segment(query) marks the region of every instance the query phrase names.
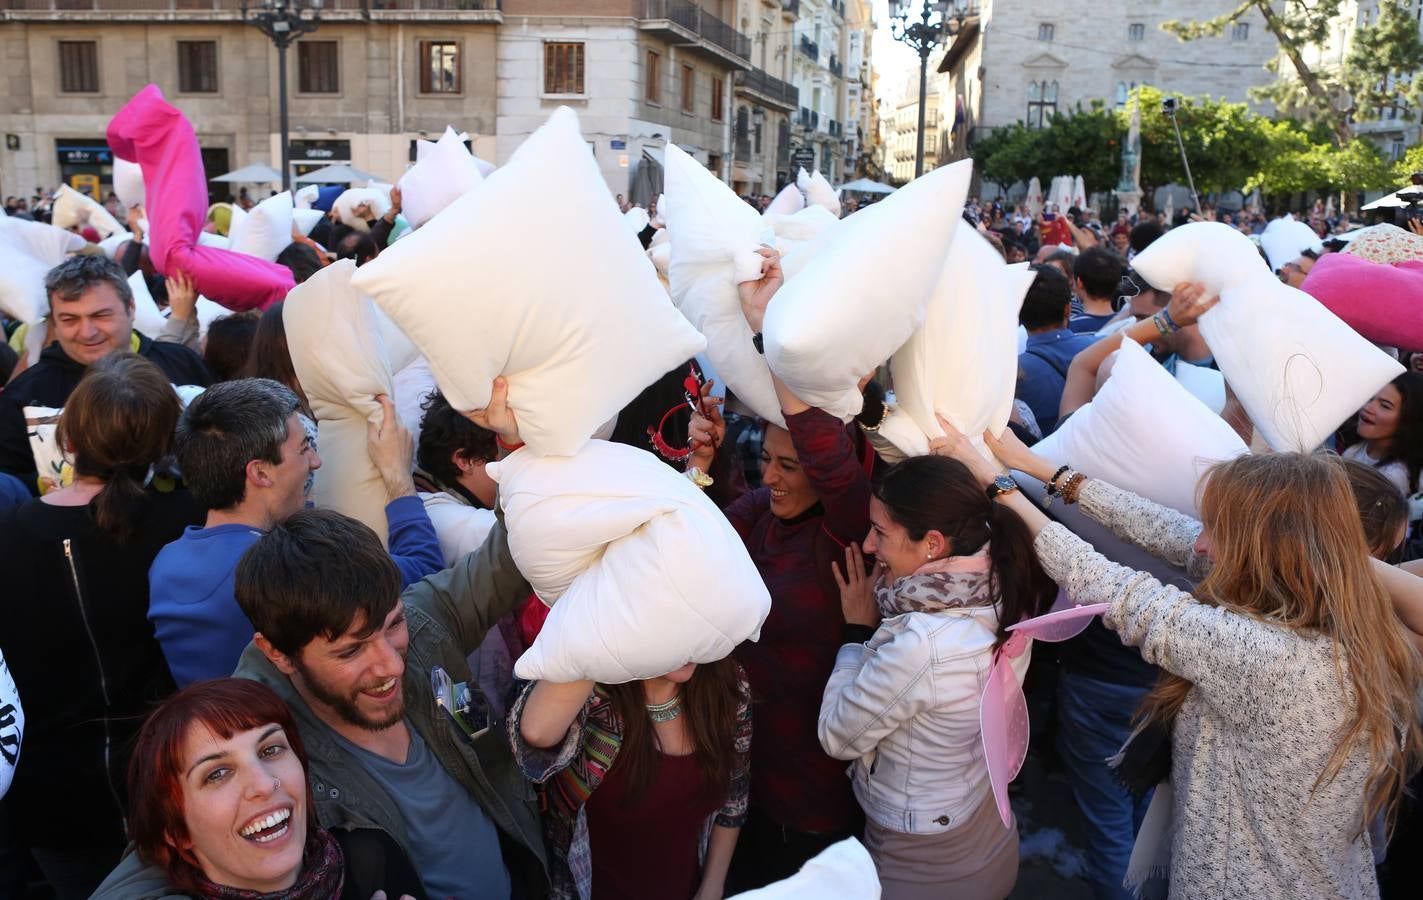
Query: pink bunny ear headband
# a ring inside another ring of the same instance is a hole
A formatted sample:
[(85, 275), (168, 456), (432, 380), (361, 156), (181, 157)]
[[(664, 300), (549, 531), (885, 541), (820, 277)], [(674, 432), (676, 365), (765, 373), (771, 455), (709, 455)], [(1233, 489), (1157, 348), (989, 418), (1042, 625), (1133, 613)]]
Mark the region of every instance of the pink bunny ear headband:
[(980, 701), (981, 739), (993, 794), (1004, 827), (1011, 826), (1012, 816), (1008, 798), (1008, 785), (1018, 773), (1026, 757), (1029, 735), (1029, 716), (1023, 691), (1010, 662), (1025, 653), (1032, 639), (1056, 642), (1068, 640), (1083, 631), (1094, 617), (1107, 611), (1109, 604), (1103, 603), (1061, 609), (1009, 626), (1011, 636), (996, 652)]

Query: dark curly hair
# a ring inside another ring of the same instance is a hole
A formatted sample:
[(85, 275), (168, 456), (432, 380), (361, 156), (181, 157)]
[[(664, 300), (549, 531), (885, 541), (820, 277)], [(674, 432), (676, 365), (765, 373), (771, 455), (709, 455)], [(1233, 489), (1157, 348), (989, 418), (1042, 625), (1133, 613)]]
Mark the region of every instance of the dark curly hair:
[(428, 395), (422, 404), (423, 415), (417, 450), (417, 461), (420, 468), (445, 486), (454, 489), (459, 489), (459, 469), (452, 458), (457, 451), (464, 451), (469, 457), (491, 461), (498, 458), (498, 446), (493, 432), (479, 426), (451, 407), (440, 391), (434, 391)]

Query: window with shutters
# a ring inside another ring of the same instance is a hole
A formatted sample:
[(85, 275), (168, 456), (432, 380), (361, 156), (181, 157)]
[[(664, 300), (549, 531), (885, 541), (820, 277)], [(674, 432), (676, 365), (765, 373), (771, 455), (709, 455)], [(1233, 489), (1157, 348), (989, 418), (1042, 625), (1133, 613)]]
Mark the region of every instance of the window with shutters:
[(681, 100), (682, 110), (687, 113), (692, 113), (694, 109), (695, 93), (695, 71), (693, 67), (684, 65), (681, 69), (682, 76), (681, 83)]
[(649, 50), (646, 55), (646, 63), (644, 75), (645, 79), (645, 98), (648, 103), (660, 104), (660, 81), (661, 77), (660, 66), (661, 60), (659, 53)]
[(335, 41), (302, 40), (298, 44), (298, 92), (305, 94), (334, 94), (340, 92), (339, 71), (339, 43)]
[(217, 41), (183, 41), (177, 41), (177, 50), (179, 74), (179, 89), (181, 93), (217, 93), (218, 87)]
[(544, 46), (545, 61), (544, 84), (544, 93), (550, 95), (583, 95), (585, 91), (585, 44), (581, 42), (546, 42)]
[(711, 120), (720, 122), (724, 120), (725, 114), (725, 82), (723, 78), (715, 77), (711, 83), (712, 90), (711, 113)]
[(421, 67), (420, 76), (420, 92), (425, 93), (440, 93), (457, 94), (462, 91), (459, 43), (452, 41), (419, 41)]
[(99, 75), (97, 59), (97, 41), (58, 41), (58, 56), (61, 91), (67, 93), (94, 93), (99, 91)]

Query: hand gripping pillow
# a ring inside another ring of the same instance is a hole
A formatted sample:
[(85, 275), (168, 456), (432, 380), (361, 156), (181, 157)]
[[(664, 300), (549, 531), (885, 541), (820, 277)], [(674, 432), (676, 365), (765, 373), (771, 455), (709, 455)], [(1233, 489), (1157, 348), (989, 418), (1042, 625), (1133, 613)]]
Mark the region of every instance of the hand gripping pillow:
[(146, 191), (141, 167), (136, 162), (114, 157), (113, 162), (113, 189), (119, 200), (121, 209), (126, 212), (135, 206), (145, 206)]
[(1276, 451), (1311, 452), (1380, 388), (1404, 370), (1400, 364), (1367, 341), (1316, 300), (1262, 272), (1261, 277), (1224, 290), (1220, 302), (1199, 320), (1201, 332), (1226, 380), (1267, 443)]
[(392, 375), (371, 302), (350, 285), (355, 262), (347, 258), (322, 269), (292, 291), (283, 306), (283, 319), (293, 367), (316, 417), (322, 466), (315, 479), (314, 496), (317, 505), (354, 517), (373, 529), (385, 543), (387, 536), (387, 491), (367, 449), (367, 422), (380, 423), (383, 411), (375, 398), (379, 393), (394, 397)]
[(1271, 221), (1260, 236), (1260, 244), (1265, 253), (1271, 270), (1277, 271), (1286, 264), (1298, 260), (1306, 250), (1317, 252), (1322, 251), (1322, 242), (1317, 233), (1307, 224), (1288, 216)]
[(707, 169), (670, 142), (665, 150), (665, 196), (670, 198), (666, 230), (671, 248), (669, 278), (673, 303), (707, 339), (707, 355), (730, 389), (759, 416), (783, 428), (782, 414), (765, 358), (756, 351), (751, 330), (741, 309), (738, 284), (760, 278), (762, 259), (757, 250), (772, 239), (761, 217)]
[(825, 900), (830, 897), (839, 900), (881, 900), (881, 887), (874, 861), (867, 850), (855, 838), (848, 838), (830, 846), (804, 864), (795, 875), (764, 887), (735, 895), (729, 900)]
[[(352, 283), (385, 310), (423, 353), (448, 400), (457, 411), (486, 407), (495, 376), (505, 375), (522, 436), (532, 453), (572, 455), (601, 426), (652, 382), (705, 348), (705, 341), (670, 303), (636, 237), (627, 231), (570, 109), (561, 108), (517, 149), (506, 164), (428, 223), (359, 269)], [(549, 265), (545, 247), (559, 247), (558, 265)]]
[(765, 211), (766, 215), (792, 215), (799, 212), (805, 208), (805, 199), (798, 186), (794, 184), (788, 184), (775, 197)]
[(277, 256), (291, 244), (294, 219), (293, 199), (290, 192), (281, 192), (263, 200), (240, 218), (234, 216), (229, 233), (229, 246), (232, 251), (274, 262)]
[(1313, 297), (1361, 335), (1373, 342), (1410, 351), (1423, 351), (1423, 263), (1415, 262), (1387, 265), (1368, 261), (1357, 257), (1334, 253), (1319, 257), (1300, 289)]
[(804, 169), (800, 169), (797, 176), (797, 186), (805, 195), (807, 206), (818, 206), (828, 211), (838, 219), (841, 213), (841, 205), (836, 192), (818, 169), (808, 175)]
[(539, 595), (552, 608), (542, 632), (514, 669), (519, 678), (567, 682), (586, 678), (605, 683), (620, 683), (662, 675), (690, 662), (705, 663), (726, 657), (741, 641), (756, 639), (770, 606), (770, 597), (740, 538), (714, 504), (696, 486), (646, 451), (620, 444), (591, 440), (574, 457), (538, 457), (521, 450), (488, 468), (498, 482), (513, 559)]
[(106, 139), (116, 156), (136, 161), (157, 202), (149, 215), (151, 226), (147, 238), (155, 270), (165, 275), (181, 269), (192, 276), (199, 292), (233, 310), (264, 308), (285, 297), (295, 282), (289, 268), (255, 257), (203, 245), (200, 238), (207, 213), (207, 185), (197, 140), (190, 124), (177, 109), (166, 103), (156, 85), (147, 85), (110, 121)]
[(61, 185), (55, 196), (51, 219), (53, 225), (66, 229), (88, 225), (94, 228), (102, 239), (125, 229), (107, 209), (90, 197), (77, 191), (68, 185)]
[(1229, 225), (1213, 222), (1196, 222), (1173, 228), (1132, 259), (1132, 267), (1156, 289), (1169, 292), (1182, 282), (1203, 283), (1209, 293), (1219, 295), (1226, 287), (1263, 274), (1271, 273), (1251, 240)]
[(764, 217), (776, 236), (776, 245), (782, 256), (781, 263), (784, 277), (788, 279), (799, 273), (827, 243), (831, 234), (842, 220), (821, 206), (810, 206), (793, 215), (775, 215), (768, 213)]
[(894, 354), (922, 323), (928, 302), (937, 283), (961, 214), (973, 166), (969, 160), (935, 170), (838, 225), (806, 268), (788, 280), (769, 305), (763, 325), (766, 358), (773, 371), (804, 402), (841, 418), (856, 414), (863, 403), (856, 382)]
[(12, 319), (24, 323), (37, 322), (48, 313), (48, 300), (44, 285), (44, 277), (50, 269), (64, 260), (67, 255), (84, 247), (85, 241), (80, 235), (49, 225), (11, 217), (0, 217), (0, 310)]
[(1024, 267), (1008, 267), (999, 252), (969, 224), (961, 219), (923, 323), (890, 361), (898, 408), (915, 427), (898, 426), (886, 436), (910, 456), (927, 454), (930, 439), (944, 435), (936, 416), (940, 414), (983, 450), (982, 432), (1002, 433), (1011, 414), (1018, 369), (1016, 349), (1019, 309), (1035, 275)]
[(355, 209), (362, 204), (368, 204), (372, 215), (376, 218), (383, 217), (390, 207), (389, 194), (375, 187), (349, 189), (340, 194), (333, 203), (333, 209), (336, 213), (340, 222), (359, 231), (368, 232), (371, 224), (366, 219), (356, 214)]
[(1034, 446), (1034, 451), (1057, 466), (1071, 464), (1088, 476), (1097, 478), (1197, 518), (1196, 486), (1211, 464), (1247, 453), (1247, 447), (1231, 427), (1188, 392), (1139, 345), (1124, 338), (1109, 377), (1092, 401), (1071, 414), (1054, 432)]
[(416, 163), (399, 180), (403, 212), (412, 227), (417, 229), (460, 196), (475, 187), (482, 179), (471, 154), (458, 134), (448, 126), (442, 137), (429, 148), (419, 154)]

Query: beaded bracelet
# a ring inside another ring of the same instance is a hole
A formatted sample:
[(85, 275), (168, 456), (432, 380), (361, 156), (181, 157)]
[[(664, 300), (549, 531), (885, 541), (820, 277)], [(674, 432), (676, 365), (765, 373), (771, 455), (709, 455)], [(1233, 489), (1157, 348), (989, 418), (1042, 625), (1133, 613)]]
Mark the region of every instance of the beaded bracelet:
[(1158, 329), (1163, 338), (1171, 334), (1173, 330), (1167, 324), (1163, 317), (1162, 313), (1159, 312), (1152, 316), (1151, 320)]
[(1079, 495), (1082, 484), (1086, 481), (1086, 476), (1080, 472), (1073, 472), (1061, 492), (1064, 502), (1070, 505), (1076, 503)]
[(1070, 465), (1065, 464), (1057, 469), (1047, 484), (1046, 488), (1049, 495), (1057, 493), (1057, 482), (1062, 475), (1070, 470)]

